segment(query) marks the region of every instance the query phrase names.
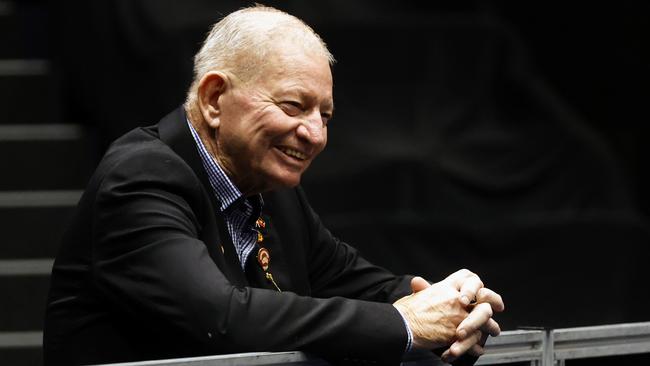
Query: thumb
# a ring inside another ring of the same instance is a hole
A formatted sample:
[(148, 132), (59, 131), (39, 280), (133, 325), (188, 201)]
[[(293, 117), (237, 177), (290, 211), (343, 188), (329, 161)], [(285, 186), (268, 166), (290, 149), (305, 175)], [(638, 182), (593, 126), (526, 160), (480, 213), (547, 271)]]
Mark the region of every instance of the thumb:
[(416, 293), (425, 289), (431, 286), (428, 281), (427, 281), (421, 277), (417, 276), (419, 277), (414, 277), (411, 281), (411, 287), (413, 292)]

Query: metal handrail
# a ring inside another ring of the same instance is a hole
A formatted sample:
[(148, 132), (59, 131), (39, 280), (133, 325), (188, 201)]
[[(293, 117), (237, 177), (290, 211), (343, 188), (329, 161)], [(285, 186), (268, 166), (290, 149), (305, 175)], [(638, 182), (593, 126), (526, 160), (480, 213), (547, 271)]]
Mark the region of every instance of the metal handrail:
[(110, 364), (110, 366), (206, 366), (231, 366), (244, 365), (259, 366), (282, 365), (300, 365), (319, 366), (330, 365), (323, 360), (302, 352), (296, 351), (291, 352), (261, 352), (210, 356), (151, 361), (147, 361), (123, 363)]
[(541, 330), (519, 330), (517, 331), (505, 331), (499, 337), (493, 338), (489, 338), (485, 348), (486, 352), (476, 363), (476, 365), (491, 365), (503, 363), (520, 362), (530, 361), (531, 363), (536, 362), (540, 365), (542, 364), (547, 346), (547, 341), (546, 332)]
[[(559, 329), (519, 330), (502, 332), (499, 337), (489, 339), (485, 347), (486, 353), (477, 361), (476, 365), (493, 365), (517, 362), (529, 362), (535, 366), (546, 366), (563, 365), (565, 360), (570, 359), (650, 353), (650, 322)], [(252, 365), (328, 365), (325, 361), (302, 352), (282, 352), (278, 353), (251, 353), (141, 362), (113, 364), (113, 366), (211, 366)], [(408, 361), (407, 365), (418, 366), (418, 361)], [(428, 359), (425, 364), (430, 365), (432, 360)]]
[(559, 329), (553, 331), (554, 339), (554, 359), (561, 360), (607, 356), (624, 355), (646, 353), (650, 353), (650, 322), (636, 323), (596, 326), (575, 328)]

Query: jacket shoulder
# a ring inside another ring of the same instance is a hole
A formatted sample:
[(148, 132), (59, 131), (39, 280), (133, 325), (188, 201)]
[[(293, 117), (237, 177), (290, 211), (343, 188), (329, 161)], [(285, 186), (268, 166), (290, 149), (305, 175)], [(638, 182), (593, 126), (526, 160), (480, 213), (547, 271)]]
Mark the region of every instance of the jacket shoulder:
[(159, 180), (187, 184), (189, 177), (196, 185), (200, 184), (196, 174), (183, 158), (175, 152), (159, 138), (156, 127), (152, 126), (133, 130), (115, 141), (109, 148), (97, 168), (94, 177), (98, 182), (105, 182), (108, 176), (111, 180), (124, 181), (138, 180), (149, 181)]

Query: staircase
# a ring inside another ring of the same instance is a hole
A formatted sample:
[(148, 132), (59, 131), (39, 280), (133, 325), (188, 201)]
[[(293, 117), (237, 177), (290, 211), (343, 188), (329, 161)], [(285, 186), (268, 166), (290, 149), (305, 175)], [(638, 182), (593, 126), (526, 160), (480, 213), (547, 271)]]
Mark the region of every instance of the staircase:
[(48, 50), (47, 6), (45, 1), (14, 1), (0, 0), (0, 101), (0, 199), (0, 228), (3, 234), (0, 250), (0, 365), (42, 365), (42, 327), (50, 273), (60, 236), (79, 198), (92, 166), (87, 135), (81, 126), (66, 124), (60, 120), (56, 85)]

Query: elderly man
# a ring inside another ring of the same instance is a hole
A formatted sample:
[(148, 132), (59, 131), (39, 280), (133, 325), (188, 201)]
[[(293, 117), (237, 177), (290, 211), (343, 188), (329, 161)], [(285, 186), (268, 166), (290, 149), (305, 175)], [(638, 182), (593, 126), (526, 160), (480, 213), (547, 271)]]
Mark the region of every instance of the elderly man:
[(498, 335), (499, 326), (492, 318), (493, 311), (504, 310), (500, 296), (484, 286), (476, 275), (464, 269), (433, 285), (419, 277), (395, 276), (365, 260), (351, 247), (332, 236), (312, 210), (298, 185), (302, 174), (327, 143), (327, 125), (333, 113), (331, 64), (334, 60), (321, 39), (302, 21), (278, 10), (257, 6), (232, 13), (215, 25), (195, 59), (195, 78), (184, 107), (169, 114), (154, 126), (137, 129), (117, 140), (109, 149), (89, 183), (54, 265), (44, 333), (45, 364), (79, 364), (142, 360), (255, 351), (306, 350), (331, 360), (354, 359), (396, 362), (410, 349), (440, 349), (445, 360), (451, 361), (465, 354), (480, 356), (487, 334)]

